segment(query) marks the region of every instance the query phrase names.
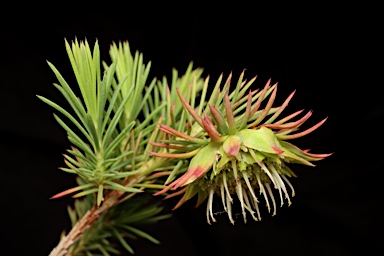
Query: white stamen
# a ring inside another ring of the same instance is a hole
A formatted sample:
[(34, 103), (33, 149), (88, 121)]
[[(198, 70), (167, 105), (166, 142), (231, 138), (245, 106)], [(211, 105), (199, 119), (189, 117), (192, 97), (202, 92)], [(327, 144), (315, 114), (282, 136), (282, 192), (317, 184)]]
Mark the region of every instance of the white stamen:
[(258, 221), (257, 216), (256, 218), (255, 213), (252, 209), (251, 205), (249, 201), (248, 196), (245, 190), (244, 189), (243, 187), (243, 192), (245, 204), (245, 208), (250, 212), (252, 216), (255, 221)]
[[(276, 189), (278, 190), (281, 203), (280, 207), (282, 207), (284, 203), (281, 190), (281, 187), (277, 178), (276, 177), (277, 182), (276, 183), (275, 189)], [(273, 173), (272, 174), (275, 178), (275, 173)]]
[(282, 207), (284, 204), (283, 196), (282, 195), (282, 191), (280, 186), (278, 186), (278, 190), (281, 203), (280, 207)]
[(255, 207), (258, 217), (259, 220), (261, 221), (260, 211), (259, 210), (258, 204), (259, 203), (255, 202)]
[(209, 208), (210, 215), (211, 217), (213, 222), (217, 222), (216, 221), (213, 215), (212, 204), (213, 206), (213, 201), (214, 189), (212, 188), (209, 192), (209, 200), (208, 198)]
[(225, 202), (225, 197), (224, 184), (222, 183), (221, 182), (220, 187), (221, 196), (223, 207), (224, 205), (224, 210), (227, 211), (226, 205)]
[(272, 176), (271, 174), (264, 164), (259, 161), (253, 150), (249, 150), (249, 151), (251, 155), (255, 160), (258, 164), (270, 178), (272, 182), (273, 182), (275, 187), (276, 187), (275, 181), (274, 181)]
[[(227, 197), (229, 197), (231, 204), (233, 201), (229, 192), (229, 189), (227, 183), (226, 173), (227, 172), (223, 171), (223, 181), (225, 190), (227, 194)], [(228, 206), (228, 203), (227, 204)]]
[(255, 201), (253, 200), (251, 201), (253, 206), (256, 210), (257, 211), (258, 219), (261, 220), (260, 212), (259, 209), (258, 205), (258, 201)]
[(261, 167), (264, 171), (269, 177), (272, 182), (273, 183), (275, 188), (277, 188), (277, 184), (276, 184), (275, 180), (274, 180), (272, 175), (265, 165), (262, 163), (261, 162)]
[[(275, 177), (283, 191), (284, 191), (285, 197), (288, 201), (288, 204), (291, 205), (291, 201), (289, 196), (285, 185), (279, 174), (275, 168), (271, 163), (270, 166), (269, 166), (272, 171), (273, 172)], [(283, 206), (283, 203), (282, 204)]]
[(244, 208), (244, 203), (242, 191), (241, 183), (237, 183), (236, 188), (236, 192), (240, 201), (241, 205), (242, 213), (244, 221), (245, 224), (246, 222), (246, 214)]
[(236, 183), (237, 185), (238, 183), (238, 175), (237, 171), (236, 160), (232, 160), (231, 162), (232, 166), (232, 168), (234, 176)]
[(258, 200), (254, 193), (253, 189), (249, 181), (248, 176), (245, 172), (240, 173), (242, 174), (246, 184), (252, 196), (253, 200), (256, 200), (254, 201), (258, 202)]
[(207, 203), (206, 214), (207, 222), (210, 226), (211, 224), (209, 216), (209, 200)]
[(269, 194), (271, 198), (273, 203), (274, 211), (272, 215), (273, 216), (277, 215), (276, 214), (276, 203), (272, 192), (269, 184), (267, 182), (265, 185)]
[(267, 195), (267, 194), (262, 183), (260, 179), (260, 175), (257, 171), (256, 174), (257, 179), (260, 189), (260, 194), (264, 193), (263, 194), (263, 195), (267, 204), (268, 212), (270, 213), (271, 208), (270, 207), (269, 201)]
[(232, 209), (231, 205), (232, 199), (229, 195), (228, 193), (226, 197), (227, 206), (227, 210), (228, 216), (230, 220), (230, 222), (234, 225), (235, 222), (234, 221), (232, 217), (232, 211), (231, 207)]
[(284, 181), (288, 184), (292, 191), (292, 197), (296, 196), (295, 195), (295, 191), (292, 185), (288, 179), (285, 175), (280, 176), (284, 179)]

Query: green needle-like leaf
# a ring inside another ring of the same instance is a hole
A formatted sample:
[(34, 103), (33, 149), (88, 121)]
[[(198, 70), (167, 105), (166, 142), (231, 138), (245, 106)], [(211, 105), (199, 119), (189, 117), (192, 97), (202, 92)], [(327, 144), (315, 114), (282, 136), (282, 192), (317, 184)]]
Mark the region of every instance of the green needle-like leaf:
[(104, 188), (102, 184), (100, 184), (98, 188), (97, 201), (97, 206), (101, 206), (100, 205), (103, 199), (103, 190)]
[(69, 103), (72, 103), (73, 108), (78, 111), (80, 116), (85, 116), (86, 112), (83, 106), (76, 96), (75, 95), (67, 83), (56, 68), (49, 62), (47, 62), (48, 64), (55, 74), (61, 85), (64, 90), (68, 96), (67, 100), (68, 100)]
[[(67, 131), (70, 138), (72, 138), (72, 140), (76, 141), (76, 146), (77, 146), (86, 152), (92, 155), (93, 153), (87, 144), (82, 141), (84, 140), (82, 140), (68, 127), (58, 116), (54, 114), (54, 117), (59, 124)], [(90, 142), (93, 144), (93, 143), (92, 139)]]
[(140, 230), (130, 226), (126, 225), (123, 226), (123, 227), (128, 230), (141, 237), (145, 238), (150, 241), (156, 244), (157, 244), (161, 243), (159, 241), (148, 234)]
[(105, 180), (104, 183), (108, 185), (105, 185), (105, 188), (108, 188), (114, 190), (120, 190), (131, 193), (139, 193), (143, 192), (143, 190), (126, 186), (122, 186), (122, 185), (111, 181)]
[(135, 123), (133, 120), (129, 125), (125, 127), (123, 131), (112, 141), (106, 149), (104, 153), (107, 158), (108, 158), (110, 154), (123, 139), (126, 138), (127, 135), (132, 129), (135, 124)]
[(75, 124), (78, 129), (86, 136), (89, 141), (91, 141), (91, 137), (89, 135), (76, 119), (64, 109), (55, 103), (41, 96), (37, 96), (38, 98), (44, 102), (57, 110), (63, 114)]
[(118, 240), (125, 249), (132, 254), (134, 253), (133, 249), (132, 248), (125, 240), (121, 235), (116, 229), (112, 228), (112, 231)]

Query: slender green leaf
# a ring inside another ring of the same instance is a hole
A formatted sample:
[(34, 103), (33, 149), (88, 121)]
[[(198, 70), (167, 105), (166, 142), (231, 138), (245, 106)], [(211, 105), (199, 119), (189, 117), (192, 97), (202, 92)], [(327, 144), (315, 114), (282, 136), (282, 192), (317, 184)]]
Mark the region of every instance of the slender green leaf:
[[(115, 90), (109, 103), (109, 106), (106, 112), (102, 127), (100, 128), (103, 132), (104, 131), (107, 124), (110, 120), (109, 118), (111, 114), (113, 109), (114, 109), (115, 105), (117, 99), (120, 94), (120, 92), (123, 82), (127, 79), (128, 75), (128, 73), (121, 82), (120, 82)], [(119, 106), (119, 108), (124, 104), (120, 103)], [(133, 87), (132, 89), (131, 87), (131, 93), (132, 91)], [(125, 98), (128, 99), (128, 97)], [(129, 93), (128, 96), (130, 95)], [(115, 114), (116, 116), (116, 113)], [(105, 137), (104, 138), (105, 140)]]
[(161, 243), (159, 241), (148, 234), (136, 228), (126, 225), (124, 225), (124, 228), (134, 233), (139, 236), (148, 240), (156, 244), (157, 244)]
[(48, 64), (55, 74), (62, 87), (67, 94), (70, 101), (68, 102), (70, 102), (75, 106), (74, 109), (78, 110), (81, 116), (85, 116), (86, 113), (84, 107), (75, 95), (67, 83), (56, 68), (55, 67), (54, 65), (49, 62), (47, 62)]
[[(71, 137), (75, 142), (76, 140), (76, 146), (77, 146), (86, 152), (90, 154), (94, 154), (93, 153), (87, 144), (82, 141), (65, 123), (56, 115), (54, 113), (54, 117), (59, 124), (68, 132), (69, 137)], [(89, 141), (92, 143), (93, 143), (93, 141)]]
[(101, 138), (103, 130), (102, 128), (103, 126), (103, 117), (107, 119), (109, 118), (109, 114), (108, 114), (104, 117), (104, 110), (106, 103), (108, 94), (110, 91), (111, 86), (113, 78), (113, 77), (115, 73), (117, 62), (115, 61), (110, 65), (105, 73), (102, 81), (101, 84), (98, 95), (99, 97), (99, 110), (98, 127), (99, 137)]
[(94, 125), (94, 121), (93, 121), (91, 116), (88, 113), (86, 117), (87, 119), (88, 125), (90, 134), (93, 139), (93, 141), (92, 145), (96, 146), (95, 147), (95, 152), (99, 151), (100, 150), (99, 141), (96, 129)]
[(79, 130), (84, 134), (89, 141), (91, 140), (90, 136), (74, 117), (70, 114), (64, 109), (55, 103), (41, 96), (37, 96), (40, 100), (54, 108), (60, 112), (73, 122)]
[(107, 184), (105, 187), (106, 188), (114, 190), (121, 190), (127, 192), (138, 193), (143, 192), (143, 190), (126, 186), (122, 186), (122, 185), (111, 181), (105, 180), (104, 183)]
[(102, 142), (102, 147), (105, 148), (106, 148), (107, 144), (109, 141), (111, 137), (112, 133), (116, 131), (115, 129), (118, 122), (123, 112), (125, 103), (127, 102), (132, 91), (132, 88), (127, 95), (125, 97), (123, 101), (116, 112), (108, 127)]
[(135, 252), (133, 250), (121, 235), (115, 228), (111, 228), (115, 236), (119, 241), (124, 248), (129, 252), (132, 254)]
[(175, 177), (179, 174), (179, 171), (184, 162), (183, 160), (179, 160), (176, 166), (172, 171), (170, 175), (168, 177), (165, 183), (165, 185), (169, 184), (172, 180), (173, 181)]
[(71, 197), (76, 198), (80, 197), (91, 194), (98, 192), (98, 188), (94, 188), (92, 189), (86, 190), (76, 194), (73, 196)]
[[(74, 103), (68, 94), (63, 87), (55, 83), (53, 85), (60, 91), (72, 108), (75, 112), (77, 116), (85, 128), (86, 126), (87, 128), (87, 123), (85, 117), (86, 116), (85, 112), (83, 113), (77, 108), (76, 103)], [(77, 98), (76, 100), (78, 100)], [(81, 104), (80, 102), (79, 104)]]
[(101, 183), (98, 187), (97, 200), (97, 206), (101, 206), (100, 205), (103, 199), (103, 186)]
[(132, 129), (135, 123), (133, 120), (129, 125), (127, 125), (124, 129), (110, 144), (105, 151), (104, 154), (108, 159), (109, 155), (116, 147), (126, 136)]

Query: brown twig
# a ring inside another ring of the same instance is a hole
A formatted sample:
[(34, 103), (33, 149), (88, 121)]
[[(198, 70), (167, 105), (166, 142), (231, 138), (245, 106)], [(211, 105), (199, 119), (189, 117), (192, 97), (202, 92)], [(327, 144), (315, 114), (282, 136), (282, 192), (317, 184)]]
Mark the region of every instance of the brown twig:
[[(111, 208), (120, 202), (119, 198), (126, 192), (122, 191), (115, 190), (106, 197), (104, 201), (100, 207), (94, 206), (90, 211), (89, 209), (86, 213), (76, 224), (66, 236), (60, 240), (59, 244), (52, 250), (49, 256), (69, 256), (71, 255), (69, 251), (70, 247), (81, 237), (85, 230), (92, 226), (97, 220)], [(144, 177), (138, 177), (130, 180), (124, 185), (128, 186), (140, 182)]]

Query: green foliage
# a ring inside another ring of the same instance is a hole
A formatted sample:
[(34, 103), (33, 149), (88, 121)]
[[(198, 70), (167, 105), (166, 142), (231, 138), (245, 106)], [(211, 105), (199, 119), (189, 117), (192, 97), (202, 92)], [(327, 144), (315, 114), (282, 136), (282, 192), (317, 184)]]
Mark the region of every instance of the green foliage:
[[(76, 174), (84, 180), (87, 184), (62, 192), (54, 197), (59, 197), (76, 191), (75, 197), (83, 196), (87, 194), (97, 194), (97, 205), (100, 205), (109, 190), (123, 190), (129, 193), (141, 192), (141, 189), (123, 185), (130, 176), (137, 174), (135, 167), (136, 156), (143, 153), (143, 148), (138, 145), (140, 141), (139, 131), (134, 133), (136, 118), (141, 108), (133, 108), (134, 104), (140, 103), (144, 105), (148, 103), (142, 100), (141, 92), (145, 84), (150, 65), (144, 71), (145, 75), (141, 74), (142, 56), (137, 54), (134, 59), (127, 50), (123, 55), (115, 56), (111, 65), (106, 67), (102, 79), (100, 72), (100, 56), (97, 41), (92, 54), (87, 41), (80, 43), (76, 40), (71, 46), (66, 42), (66, 48), (81, 94), (82, 101), (75, 95), (71, 88), (52, 63), (48, 63), (58, 79), (60, 84), (55, 86), (67, 100), (75, 115), (53, 102), (41, 96), (38, 96), (41, 100), (53, 107), (70, 120), (81, 133), (80, 135), (70, 127), (74, 126), (68, 124), (55, 114), (56, 121), (67, 131), (69, 140), (74, 146), (65, 156), (65, 162), (68, 167), (61, 170)], [(125, 72), (122, 64), (133, 60), (139, 68), (132, 68)], [(136, 109), (134, 115), (128, 115), (131, 109)], [(140, 83), (136, 77), (141, 77)]]
[[(159, 124), (164, 122), (176, 128), (184, 126), (188, 117), (177, 99), (176, 88), (184, 93), (193, 103), (201, 89), (205, 95), (207, 89), (201, 78), (202, 69), (193, 69), (192, 62), (180, 78), (176, 69), (172, 73), (172, 80), (169, 84), (165, 76), (161, 81), (154, 78), (149, 84), (147, 81), (152, 63), (144, 64), (143, 55), (137, 52), (132, 56), (128, 42), (111, 45), (110, 52), (111, 64), (101, 61), (98, 43), (96, 42), (92, 51), (87, 41), (75, 41), (70, 45), (66, 40), (65, 45), (81, 95), (74, 94), (73, 85), (69, 85), (54, 65), (48, 62), (59, 83), (54, 85), (66, 100), (69, 106), (61, 106), (42, 96), (37, 97), (55, 109), (60, 115), (54, 114), (54, 118), (67, 133), (72, 146), (64, 156), (65, 167), (60, 170), (77, 175), (78, 186), (66, 190), (51, 197), (56, 198), (72, 194), (72, 198), (84, 198), (75, 200), (75, 207), (68, 210), (73, 226), (90, 210), (99, 208), (110, 198), (114, 196), (113, 207), (108, 210), (89, 228), (83, 234), (70, 249), (72, 255), (103, 255), (118, 254), (117, 243), (131, 253), (134, 253), (127, 239), (139, 237), (158, 243), (156, 239), (137, 228), (137, 224), (152, 224), (170, 215), (159, 215), (162, 209), (157, 203), (149, 202), (144, 192), (147, 189), (164, 189), (162, 177), (168, 175), (173, 176), (187, 167), (188, 162), (153, 157), (146, 153), (154, 148), (151, 143), (163, 138), (163, 134), (159, 132)], [(105, 70), (101, 72), (101, 64)]]
[[(163, 214), (163, 210), (158, 201), (149, 195), (141, 194), (128, 199), (114, 207), (96, 221), (90, 228), (86, 230), (81, 238), (71, 247), (70, 252), (73, 255), (116, 255), (121, 253), (117, 248), (121, 247), (133, 254), (134, 252), (129, 240), (139, 238), (143, 238), (158, 245), (160, 242), (149, 234), (140, 229), (148, 225), (157, 223), (159, 221), (170, 217), (170, 214)], [(74, 208), (68, 207), (68, 211), (73, 227), (77, 222), (93, 204), (93, 196), (88, 196), (81, 200), (76, 200)]]

